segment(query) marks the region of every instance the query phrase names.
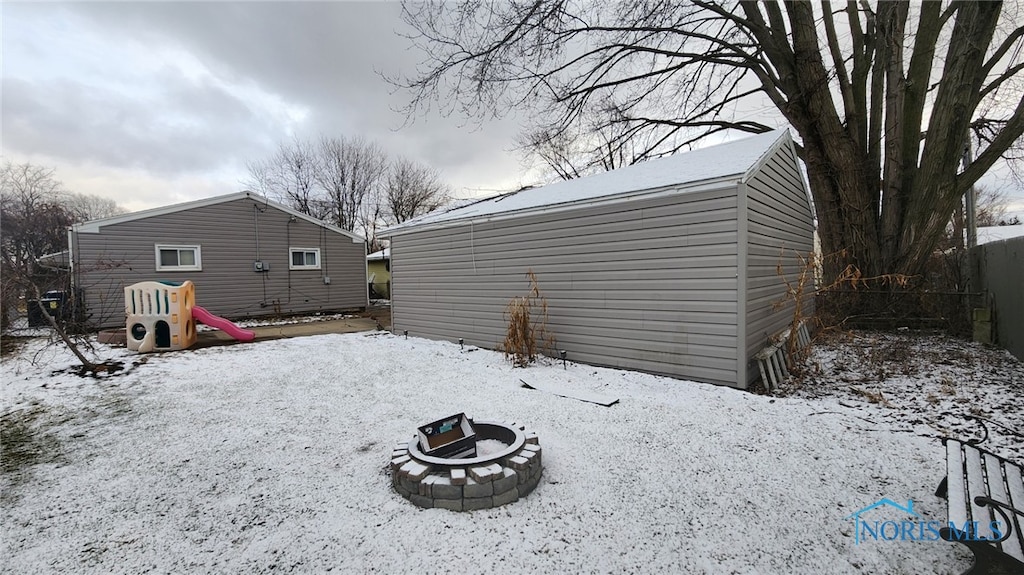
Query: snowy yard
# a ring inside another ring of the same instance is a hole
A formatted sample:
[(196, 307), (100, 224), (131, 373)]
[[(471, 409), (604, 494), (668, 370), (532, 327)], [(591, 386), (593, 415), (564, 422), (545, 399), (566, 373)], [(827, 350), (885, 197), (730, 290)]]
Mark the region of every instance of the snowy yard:
[[(883, 498), (911, 501), (923, 519), (945, 521), (945, 503), (932, 494), (944, 473), (944, 452), (936, 437), (945, 428), (974, 434), (961, 418), (972, 409), (997, 422), (1021, 421), (1024, 369), (1005, 353), (965, 345), (953, 364), (904, 368), (885, 389), (865, 381), (888, 381), (854, 361), (878, 346), (859, 339), (836, 343), (811, 358), (820, 371), (788, 397), (770, 398), (725, 388), (569, 363), (513, 369), (497, 353), (378, 332), (299, 338), (149, 356), (122, 374), (97, 380), (54, 371), (72, 364), (69, 355), (31, 343), (0, 366), (3, 385), (2, 568), (5, 572), (141, 573), (146, 572), (401, 572), (898, 573), (961, 573), (971, 562), (960, 546), (942, 541), (864, 541), (856, 545), (851, 514)], [(540, 485), (527, 499), (492, 510), (463, 513), (416, 508), (392, 490), (386, 469), (392, 446), (424, 423), (462, 410), (482, 419), (519, 421), (540, 435), (545, 468)], [(563, 383), (621, 398), (609, 408), (522, 388), (518, 380)], [(1002, 358), (1003, 378), (975, 403), (960, 382), (986, 380), (991, 356)], [(1005, 439), (995, 427), (993, 449), (1020, 458), (1019, 440)], [(123, 350), (108, 350), (128, 363), (140, 359)], [(879, 520), (903, 518), (880, 508)], [(928, 350), (944, 343), (923, 339)]]

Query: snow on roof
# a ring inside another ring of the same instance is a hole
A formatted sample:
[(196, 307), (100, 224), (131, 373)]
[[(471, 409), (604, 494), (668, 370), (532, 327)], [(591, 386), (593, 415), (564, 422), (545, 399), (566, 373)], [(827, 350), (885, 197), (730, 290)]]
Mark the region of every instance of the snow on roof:
[(366, 256), (366, 261), (375, 261), (386, 260), (390, 259), (390, 248), (385, 248), (385, 249), (372, 253)]
[(63, 250), (56, 252), (42, 255), (37, 258), (39, 264), (45, 267), (53, 267), (65, 269), (69, 266), (69, 250)]
[(1008, 225), (1004, 226), (995, 226), (979, 227), (977, 230), (977, 244), (979, 245), (1024, 236), (1024, 225)]
[(459, 220), (520, 212), (533, 212), (541, 209), (578, 203), (608, 200), (626, 195), (640, 194), (676, 185), (687, 187), (700, 183), (735, 177), (739, 181), (745, 180), (762, 159), (777, 147), (790, 141), (788, 129), (780, 129), (751, 137), (644, 162), (578, 179), (569, 180), (492, 197), (451, 209), (436, 211), (384, 230), (383, 234), (388, 235), (426, 225), (446, 223)]

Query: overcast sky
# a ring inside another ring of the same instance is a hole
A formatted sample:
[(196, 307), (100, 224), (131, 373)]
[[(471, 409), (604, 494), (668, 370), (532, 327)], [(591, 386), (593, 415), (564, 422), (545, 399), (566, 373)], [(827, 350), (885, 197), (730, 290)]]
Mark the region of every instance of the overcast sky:
[(55, 167), (57, 176), (72, 191), (110, 197), (131, 211), (244, 190), (245, 162), (268, 157), (281, 141), (321, 136), (365, 136), (391, 151), (437, 167), (462, 197), (515, 188), (531, 180), (513, 149), (518, 126), (514, 118), (477, 127), (454, 118), (420, 117), (409, 127), (398, 110), (407, 100), (380, 77), (410, 71), (421, 58), (397, 32), (404, 30), (398, 3), (129, 2), (56, 4), (2, 2), (3, 102), (3, 159)]
[[(535, 182), (539, 174), (526, 170), (513, 146), (519, 126), (515, 117), (479, 126), (457, 118), (420, 117), (406, 127), (404, 115), (395, 111), (407, 102), (407, 94), (395, 92), (380, 76), (410, 73), (421, 57), (399, 33), (405, 30), (398, 3), (340, 2), (216, 2), (16, 3), (0, 2), (2, 25), (2, 151), (5, 160), (56, 167), (56, 175), (71, 191), (109, 197), (131, 211), (244, 190), (245, 162), (267, 158), (280, 143), (295, 137), (362, 136), (380, 143), (387, 151), (422, 161), (440, 170), (460, 198), (487, 195)], [(1024, 191), (996, 172), (983, 183), (1008, 190), (1014, 205), (1012, 211), (1024, 215)]]

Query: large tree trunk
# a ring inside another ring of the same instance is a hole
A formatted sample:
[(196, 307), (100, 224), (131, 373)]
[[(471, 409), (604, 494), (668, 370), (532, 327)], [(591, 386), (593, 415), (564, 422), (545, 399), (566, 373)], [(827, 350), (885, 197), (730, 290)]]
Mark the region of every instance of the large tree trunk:
[[(780, 27), (777, 4), (742, 3), (753, 32), (779, 73), (778, 86), (787, 98), (779, 107), (801, 136), (803, 153), (817, 214), (827, 282), (852, 265), (863, 278), (921, 275), (968, 182), (957, 180), (958, 167), (978, 93), (985, 78), (986, 47), (990, 45), (1000, 11), (1000, 3), (965, 3), (956, 8), (953, 32), (926, 133), (922, 134), (925, 98), (929, 85), (932, 59), (942, 20), (938, 3), (928, 3), (920, 9), (918, 31), (906, 76), (904, 56), (908, 5), (901, 2), (880, 2), (876, 15), (870, 15), (868, 30), (875, 40), (855, 55), (853, 75), (843, 77), (843, 106), (837, 108), (817, 30), (817, 21), (811, 4), (801, 2), (784, 4), (790, 30)], [(836, 39), (827, 39), (834, 56), (840, 52)], [(838, 109), (858, 111), (841, 119)], [(760, 17), (762, 9), (768, 11), (770, 26)]]
[(966, 2), (959, 8), (945, 61), (945, 65), (932, 111), (918, 172), (925, 176), (913, 178), (907, 213), (892, 271), (915, 276), (921, 273), (967, 186), (958, 180), (957, 175), (978, 93), (984, 80), (985, 48), (990, 45), (1001, 8), (999, 2)]
[(817, 37), (815, 17), (811, 5), (803, 3), (787, 5), (792, 32), (793, 62), (794, 77), (782, 79), (791, 104), (782, 110), (801, 136), (809, 181), (816, 207), (823, 252), (827, 255), (843, 253), (843, 257), (826, 258), (826, 273), (835, 276), (848, 264), (855, 265), (864, 275), (877, 275), (881, 262), (878, 238), (878, 182), (865, 170), (863, 150), (858, 147), (855, 134), (844, 125), (839, 115), (829, 87), (829, 78)]

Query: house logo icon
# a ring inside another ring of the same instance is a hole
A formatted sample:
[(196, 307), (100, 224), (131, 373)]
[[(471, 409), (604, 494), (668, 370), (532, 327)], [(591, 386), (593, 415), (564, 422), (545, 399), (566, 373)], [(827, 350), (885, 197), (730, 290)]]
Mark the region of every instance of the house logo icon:
[[(906, 525), (915, 525), (917, 521), (904, 521), (900, 522), (888, 521), (881, 523), (875, 522), (871, 525), (862, 516), (867, 513), (882, 507), (891, 507), (904, 514), (916, 518), (921, 518), (913, 509), (913, 500), (908, 500), (906, 506), (901, 505), (888, 498), (883, 498), (845, 517), (846, 520), (853, 519), (855, 523), (855, 544), (859, 546), (864, 529), (877, 540), (879, 531), (881, 531), (884, 539), (895, 539), (906, 533)], [(896, 529), (892, 537), (886, 537), (886, 527), (891, 525)]]

